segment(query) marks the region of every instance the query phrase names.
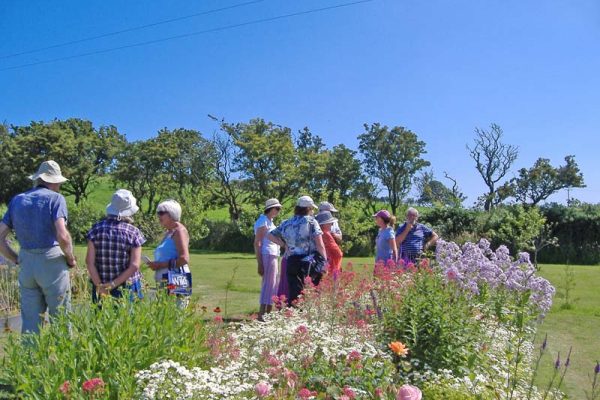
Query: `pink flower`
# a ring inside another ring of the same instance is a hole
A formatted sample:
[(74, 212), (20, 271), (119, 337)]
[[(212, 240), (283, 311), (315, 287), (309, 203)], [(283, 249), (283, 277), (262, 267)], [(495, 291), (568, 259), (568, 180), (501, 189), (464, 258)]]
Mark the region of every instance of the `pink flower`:
[(356, 398), (356, 394), (355, 393), (352, 389), (347, 386), (344, 386), (343, 390), (344, 396), (346, 396), (348, 400), (352, 400)]
[(304, 335), (304, 334), (308, 333), (308, 328), (304, 325), (299, 325), (296, 330), (296, 334), (300, 335)]
[(260, 382), (255, 385), (255, 390), (258, 397), (261, 398), (265, 397), (269, 395), (272, 386), (265, 382)]
[(95, 378), (88, 380), (83, 383), (82, 386), (83, 391), (88, 393), (97, 392), (102, 392), (104, 388), (105, 383), (104, 382), (101, 378)]
[(361, 353), (355, 350), (353, 350), (348, 354), (347, 359), (347, 361), (351, 363), (356, 361), (360, 361), (362, 358)]
[(223, 320), (222, 316), (218, 315), (214, 317), (213, 321), (216, 323), (223, 323)]
[(66, 396), (69, 393), (70, 389), (70, 381), (67, 380), (63, 382), (63, 383), (59, 388), (59, 390), (62, 394)]
[(307, 400), (317, 395), (317, 392), (315, 391), (310, 391), (310, 390), (306, 388), (303, 388), (298, 392), (298, 396), (303, 400)]
[(401, 387), (400, 388), (397, 394), (396, 399), (397, 400), (421, 400), (422, 396), (422, 393), (419, 388), (416, 387), (411, 385), (406, 384)]
[(374, 391), (374, 395), (378, 398), (383, 398), (383, 394), (384, 394), (383, 390), (380, 388), (376, 388)]
[(268, 355), (267, 362), (268, 364), (273, 367), (277, 367), (282, 365), (282, 362), (274, 356), (270, 355), (269, 357)]
[(337, 399), (342, 400), (351, 400), (351, 398), (345, 395), (342, 395)]

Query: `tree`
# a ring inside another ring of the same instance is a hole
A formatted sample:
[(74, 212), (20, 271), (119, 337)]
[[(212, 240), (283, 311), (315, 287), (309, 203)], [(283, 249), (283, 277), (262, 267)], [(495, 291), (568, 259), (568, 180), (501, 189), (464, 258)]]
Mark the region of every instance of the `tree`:
[(438, 205), (459, 207), (465, 198), (463, 194), (459, 191), (456, 180), (449, 178), (446, 173), (447, 178), (453, 180), (454, 185), (452, 190), (439, 181), (434, 179), (434, 173), (425, 171), (415, 181), (419, 195), (417, 202), (421, 205), (430, 205), (434, 206)]
[(186, 190), (190, 190), (194, 195), (198, 194), (211, 177), (214, 164), (213, 159), (215, 157), (214, 150), (211, 142), (203, 137), (199, 131), (180, 128), (171, 131), (166, 128), (162, 128), (158, 133), (157, 137), (153, 140), (159, 148), (162, 148), (163, 154), (163, 160), (162, 169), (167, 179), (175, 183), (177, 192), (180, 199), (184, 199)]
[(379, 180), (387, 190), (389, 203), (393, 214), (395, 214), (402, 200), (409, 192), (414, 175), (421, 169), (431, 164), (420, 156), (425, 153), (425, 142), (418, 140), (417, 134), (398, 126), (391, 129), (376, 123), (371, 125), (364, 124), (365, 132), (358, 136), (359, 142), (359, 150), (363, 156), (366, 172)]
[(60, 163), (63, 174), (70, 179), (63, 186), (63, 192), (74, 196), (76, 204), (87, 197), (94, 181), (112, 166), (116, 154), (120, 152), (125, 142), (124, 136), (120, 134), (114, 126), (105, 126), (95, 129), (90, 121), (78, 119), (68, 119), (66, 120), (54, 120), (48, 123), (40, 122), (33, 122), (27, 126), (12, 126), (12, 133), (8, 135), (4, 134), (3, 144), (6, 170), (3, 174), (12, 174), (13, 176), (8, 187), (8, 195), (11, 196), (30, 187), (32, 183), (26, 177), (34, 172), (42, 161), (52, 159)]
[(524, 168), (519, 170), (519, 176), (511, 181), (514, 186), (516, 200), (524, 204), (535, 205), (546, 199), (551, 195), (563, 189), (574, 188), (581, 188), (585, 187), (582, 174), (573, 156), (569, 155), (564, 158), (566, 163), (564, 166), (552, 167), (549, 159), (540, 158), (535, 162), (533, 167), (528, 169)]
[(299, 131), (296, 141), (297, 165), (297, 170), (308, 172), (299, 174), (300, 184), (303, 190), (319, 199), (326, 188), (326, 170), (329, 154), (321, 137), (312, 133), (307, 126)]
[(497, 183), (505, 176), (516, 159), (518, 155), (518, 147), (509, 145), (502, 142), (503, 131), (499, 125), (491, 123), (490, 130), (476, 128), (475, 146), (472, 148), (467, 145), (471, 157), (475, 161), (477, 170), (482, 177), (488, 189), (483, 199), (484, 206), (484, 210), (490, 211), (498, 201)]
[(177, 194), (180, 201), (189, 196), (197, 196), (210, 178), (213, 165), (212, 159), (213, 155), (212, 145), (197, 130), (177, 129), (171, 131), (165, 128), (158, 132), (157, 137), (128, 144), (118, 159), (113, 175), (114, 180), (118, 183), (123, 184), (131, 191), (141, 204), (144, 199), (147, 203), (146, 213), (151, 215), (160, 201)]
[(249, 193), (251, 198), (256, 205), (263, 203), (267, 198), (276, 197), (282, 202), (294, 197), (299, 193), (303, 176), (310, 174), (311, 171), (297, 170), (297, 157), (290, 129), (266, 121), (262, 119), (254, 119), (247, 123), (230, 124), (225, 122), (221, 124), (221, 129), (230, 136), (235, 144), (240, 150), (238, 159), (234, 160), (235, 172), (240, 174), (244, 181), (245, 188)]
[(228, 208), (230, 220), (235, 223), (239, 221), (242, 211), (242, 205), (245, 200), (244, 192), (240, 180), (236, 178), (234, 171), (234, 163), (240, 156), (240, 150), (234, 143), (231, 136), (215, 134), (212, 140), (212, 145), (215, 153), (213, 170), (215, 183), (209, 186), (213, 199), (220, 204), (225, 204)]
[(361, 166), (359, 161), (356, 157), (356, 151), (349, 149), (345, 145), (341, 144), (336, 146), (330, 151), (326, 166), (325, 183), (327, 194), (327, 198), (329, 202), (333, 203), (337, 195), (344, 206), (350, 197), (351, 189), (356, 187), (358, 181), (361, 176)]
[(147, 203), (146, 213), (151, 214), (155, 209), (158, 204), (160, 198), (160, 194), (167, 191), (162, 185), (170, 183), (168, 179), (164, 179), (162, 172), (163, 149), (156, 145), (156, 141), (151, 140), (132, 142), (127, 144), (124, 150), (117, 160), (117, 164), (112, 176), (116, 184), (121, 184), (131, 191), (138, 201), (140, 208), (145, 200)]

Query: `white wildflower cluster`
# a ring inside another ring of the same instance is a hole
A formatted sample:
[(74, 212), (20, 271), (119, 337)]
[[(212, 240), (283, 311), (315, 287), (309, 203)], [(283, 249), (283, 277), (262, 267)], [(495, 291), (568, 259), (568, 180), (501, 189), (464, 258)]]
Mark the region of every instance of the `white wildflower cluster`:
[[(531, 378), (533, 372), (531, 368), (535, 348), (531, 340), (520, 340), (514, 332), (501, 324), (495, 322), (486, 324), (485, 335), (482, 339), (481, 345), (485, 355), (485, 361), (478, 365), (471, 374), (461, 377), (456, 377), (451, 370), (442, 370), (434, 371), (426, 366), (418, 372), (413, 372), (409, 375), (414, 382), (447, 385), (462, 392), (479, 395), (493, 391), (495, 398), (502, 399), (520, 399), (539, 400), (543, 399), (543, 395), (536, 386), (532, 385)], [(564, 394), (553, 389), (547, 399), (562, 399)], [(520, 361), (516, 367), (514, 362), (510, 363), (509, 360), (515, 359), (517, 350)], [(533, 337), (533, 331), (526, 332), (528, 338)], [(419, 361), (412, 360), (413, 365)], [(512, 356), (507, 355), (512, 352)]]
[(378, 348), (374, 339), (365, 337), (364, 329), (346, 326), (342, 327), (325, 323), (320, 319), (311, 319), (310, 314), (288, 308), (284, 311), (268, 314), (264, 323), (256, 321), (226, 327), (227, 331), (234, 339), (239, 352), (224, 365), (207, 370), (199, 368), (188, 369), (173, 361), (167, 360), (153, 364), (149, 369), (139, 372), (136, 377), (140, 388), (140, 396), (145, 399), (169, 398), (186, 399), (246, 399), (255, 397), (254, 390), (256, 384), (264, 382), (274, 386), (281, 377), (268, 374), (265, 358), (270, 359), (273, 365), (296, 366), (311, 362), (312, 358), (317, 356), (333, 360), (345, 359), (352, 351), (359, 352), (364, 359), (379, 360), (383, 364), (385, 360), (390, 360), (390, 355)]
[(143, 388), (140, 397), (144, 399), (207, 399), (240, 398), (240, 394), (251, 391), (254, 386), (250, 383), (245, 381), (246, 377), (240, 373), (239, 365), (233, 363), (225, 368), (214, 367), (209, 370), (205, 370), (196, 367), (189, 369), (170, 359), (152, 364), (148, 370), (137, 372), (136, 377), (139, 385)]

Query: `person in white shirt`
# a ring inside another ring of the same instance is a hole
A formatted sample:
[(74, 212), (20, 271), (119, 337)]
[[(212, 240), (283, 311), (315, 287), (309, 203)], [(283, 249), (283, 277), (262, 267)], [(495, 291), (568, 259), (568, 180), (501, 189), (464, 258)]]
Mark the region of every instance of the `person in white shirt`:
[(276, 228), (273, 219), (280, 213), (282, 206), (278, 200), (273, 198), (266, 201), (263, 214), (258, 218), (254, 226), (254, 231), (255, 235), (254, 246), (258, 267), (258, 273), (262, 278), (260, 301), (259, 320), (262, 320), (265, 313), (271, 312), (273, 302), (272, 298), (278, 294), (280, 275), (278, 260), (280, 253), (280, 246), (268, 239), (267, 234)]

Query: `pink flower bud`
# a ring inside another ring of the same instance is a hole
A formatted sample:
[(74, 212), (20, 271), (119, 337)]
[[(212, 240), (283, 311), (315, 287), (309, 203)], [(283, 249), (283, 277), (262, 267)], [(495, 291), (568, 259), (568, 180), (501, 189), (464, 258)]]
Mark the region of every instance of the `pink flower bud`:
[(260, 382), (255, 385), (255, 389), (256, 393), (259, 398), (263, 398), (269, 395), (271, 388), (271, 387), (268, 383), (264, 382)]
[(411, 385), (406, 384), (401, 387), (400, 388), (397, 394), (396, 399), (397, 400), (421, 400), (422, 396), (422, 393), (419, 388), (416, 387)]

